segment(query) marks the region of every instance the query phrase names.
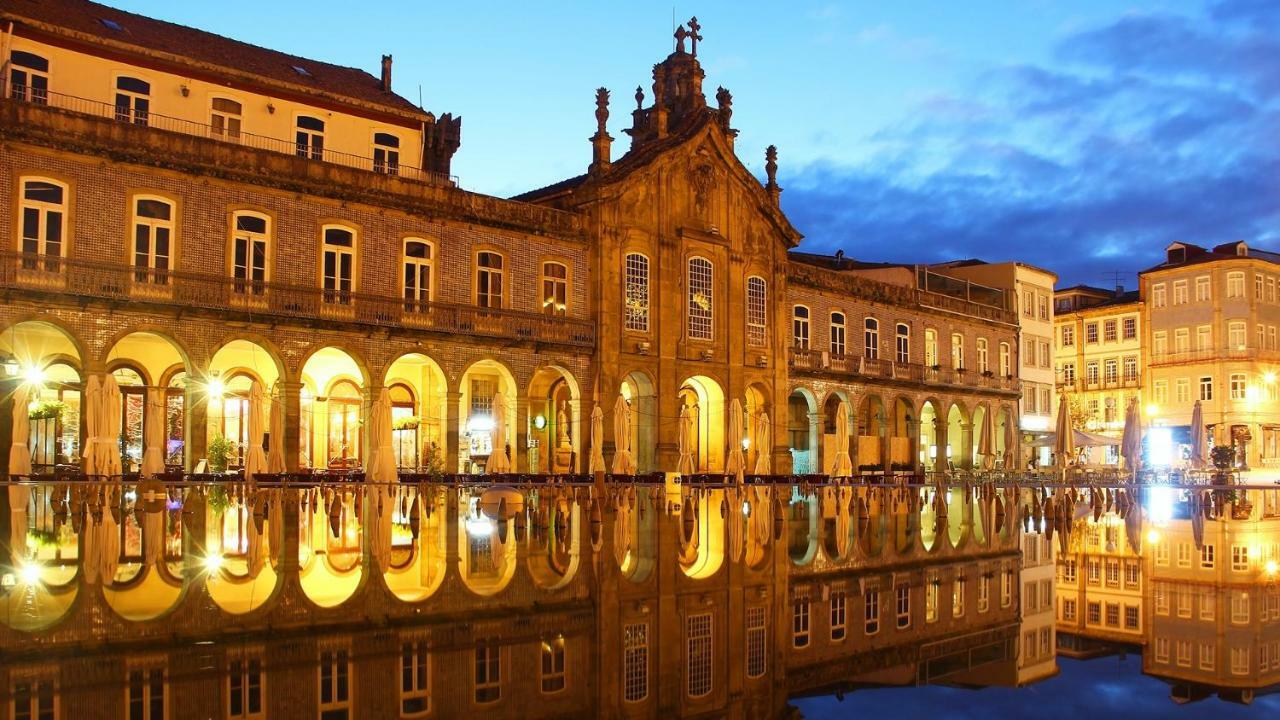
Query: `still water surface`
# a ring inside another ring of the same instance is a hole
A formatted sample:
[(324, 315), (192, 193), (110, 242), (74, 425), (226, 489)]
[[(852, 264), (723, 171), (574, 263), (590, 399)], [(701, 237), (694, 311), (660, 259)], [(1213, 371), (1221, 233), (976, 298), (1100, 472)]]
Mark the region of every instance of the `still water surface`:
[(1280, 710), (1273, 692), (1280, 681), (1280, 501), (1276, 490), (1072, 489), (1027, 485), (682, 487), (647, 484), (490, 486), (482, 484), (278, 485), (66, 482), (9, 486), (0, 610), (4, 718), (360, 717), (689, 717), (1002, 716), (1259, 717)]

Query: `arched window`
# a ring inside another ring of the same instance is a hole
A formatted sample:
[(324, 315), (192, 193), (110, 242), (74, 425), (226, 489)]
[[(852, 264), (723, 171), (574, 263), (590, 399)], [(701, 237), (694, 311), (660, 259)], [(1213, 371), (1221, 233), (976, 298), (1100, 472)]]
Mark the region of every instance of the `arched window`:
[(356, 236), (353, 230), (340, 226), (324, 226), (323, 231), (322, 283), (324, 303), (347, 305), (351, 303), (351, 295), (354, 284), (354, 269)]
[(926, 366), (935, 367), (940, 364), (939, 352), (937, 336), (937, 331), (933, 329), (925, 329), (925, 362)]
[(397, 382), (389, 386), (388, 391), (391, 407), (393, 426), (392, 441), (397, 467), (418, 467), (418, 423), (410, 421), (416, 417), (417, 405), (413, 389), (407, 383)]
[(1008, 378), (1012, 376), (1011, 361), (1011, 349), (1009, 343), (1002, 341), (999, 345), (999, 371), (1002, 376)]
[(691, 339), (708, 340), (713, 339), (714, 306), (713, 283), (713, 267), (710, 261), (701, 257), (694, 257), (688, 261), (688, 334)]
[(187, 377), (185, 370), (172, 373), (164, 390), (166, 411), (165, 428), (166, 433), (165, 462), (166, 466), (179, 470), (183, 468), (185, 455), (185, 401)]
[(328, 400), (328, 458), (330, 466), (345, 467), (354, 463), (358, 465), (362, 452), (360, 426), (361, 393), (358, 387), (350, 380), (341, 380), (330, 389)]
[(843, 357), (846, 353), (846, 319), (844, 313), (840, 312), (832, 312), (829, 319), (829, 344), (830, 354), (835, 357)]
[(133, 211), (132, 256), (136, 282), (163, 285), (168, 284), (176, 219), (175, 205), (170, 200), (156, 196), (136, 196), (133, 201)]
[(433, 299), (434, 277), (434, 244), (419, 238), (406, 238), (404, 242), (403, 273), (403, 294), (406, 312), (418, 312)]
[(542, 310), (544, 314), (554, 316), (567, 316), (568, 266), (559, 262), (543, 262), (542, 267)]
[(896, 326), (896, 362), (900, 364), (905, 364), (910, 362), (910, 327), (905, 323), (898, 323)]
[(375, 172), (392, 175), (398, 174), (400, 141), (398, 137), (390, 133), (378, 132), (374, 136), (373, 168)]
[(300, 157), (315, 159), (323, 159), (324, 145), (325, 122), (318, 118), (301, 115), (296, 118), (295, 136), (296, 142), (296, 149), (295, 154)]
[(211, 111), (210, 128), (213, 135), (233, 139), (240, 138), (242, 118), (242, 106), (239, 102), (226, 98), (212, 98), (211, 103)]
[(766, 344), (767, 332), (767, 306), (766, 283), (763, 278), (756, 276), (747, 277), (746, 290), (747, 320), (747, 336), (748, 344), (755, 346), (762, 346)]
[(31, 386), (30, 402), (49, 403), (61, 403), (62, 411), (49, 418), (32, 418), (29, 433), (32, 440), (32, 463), (36, 472), (52, 472), (56, 465), (67, 465), (79, 462), (81, 457), (81, 379), (76, 369), (64, 363), (55, 363), (44, 368), (42, 383)]
[(49, 63), (47, 59), (29, 52), (14, 50), (10, 57), (9, 96), (14, 99), (41, 104), (48, 104)]
[(878, 321), (874, 318), (866, 318), (864, 322), (864, 356), (868, 359), (877, 359), (879, 352), (879, 342)]
[(123, 465), (125, 472), (136, 472), (140, 467), (144, 450), (144, 428), (146, 409), (146, 386), (141, 372), (134, 367), (123, 365), (111, 371), (121, 393), (120, 444)]
[(808, 350), (810, 346), (810, 313), (807, 307), (800, 305), (796, 305), (793, 309), (793, 347), (798, 350)]
[(24, 254), (23, 263), (24, 268), (54, 272), (60, 269), (60, 260), (66, 254), (65, 241), (66, 221), (69, 190), (65, 184), (47, 178), (22, 178), (21, 183), (19, 209), (21, 221), (19, 250)]
[(476, 269), (476, 304), (481, 307), (490, 308), (500, 308), (504, 306), (505, 292), (505, 264), (503, 256), (495, 252), (484, 251), (477, 254)]
[(115, 102), (115, 117), (117, 121), (128, 122), (141, 125), (147, 125), (149, 116), (149, 103), (150, 83), (136, 78), (125, 76), (121, 76), (116, 79)]
[(242, 466), (248, 447), (249, 399), (253, 378), (243, 372), (234, 374), (225, 380), (211, 382), (209, 386), (220, 392), (219, 400), (221, 415), (218, 429), (220, 436), (232, 442), (232, 448), (228, 461), (229, 467), (237, 468)]
[(268, 279), (268, 257), (270, 242), (270, 219), (262, 214), (247, 212), (235, 212), (233, 216), (232, 241), (232, 266), (233, 288), (236, 293), (243, 295), (262, 295), (265, 291), (265, 284)]
[(977, 370), (982, 373), (989, 372), (988, 342), (986, 338), (978, 338), (976, 341), (977, 363)]
[(964, 360), (964, 336), (959, 333), (953, 333), (951, 337), (951, 355), (952, 367), (956, 369), (964, 369), (965, 365)]
[(649, 257), (639, 253), (628, 253), (625, 258), (624, 298), (625, 308), (625, 326), (627, 330), (645, 332), (649, 331)]

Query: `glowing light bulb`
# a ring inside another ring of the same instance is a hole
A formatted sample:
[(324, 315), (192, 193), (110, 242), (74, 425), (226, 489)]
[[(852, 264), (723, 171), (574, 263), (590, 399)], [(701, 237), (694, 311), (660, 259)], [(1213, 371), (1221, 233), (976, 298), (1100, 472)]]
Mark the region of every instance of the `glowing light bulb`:
[(41, 567), (39, 563), (30, 562), (22, 565), (19, 570), (19, 577), (24, 584), (31, 585), (35, 585), (40, 581)]
[(1264, 381), (1269, 384), (1276, 382), (1277, 376), (1275, 372), (1271, 371), (1264, 374)]
[(215, 573), (221, 569), (223, 564), (223, 556), (218, 553), (213, 553), (205, 557), (203, 564), (207, 572), (211, 574)]
[(218, 398), (222, 396), (225, 391), (225, 385), (221, 379), (215, 378), (207, 382), (207, 390), (210, 397)]
[(1278, 568), (1276, 560), (1268, 560), (1265, 564), (1265, 570), (1268, 575), (1276, 575)]
[(1154, 403), (1146, 405), (1146, 412), (1149, 417), (1153, 417), (1157, 415), (1159, 411), (1159, 406)]
[(1160, 536), (1159, 531), (1152, 529), (1147, 534), (1146, 539), (1149, 544), (1155, 544), (1159, 542)]
[(41, 367), (35, 366), (29, 366), (23, 371), (23, 375), (25, 382), (31, 385), (43, 385), (45, 378), (45, 372)]

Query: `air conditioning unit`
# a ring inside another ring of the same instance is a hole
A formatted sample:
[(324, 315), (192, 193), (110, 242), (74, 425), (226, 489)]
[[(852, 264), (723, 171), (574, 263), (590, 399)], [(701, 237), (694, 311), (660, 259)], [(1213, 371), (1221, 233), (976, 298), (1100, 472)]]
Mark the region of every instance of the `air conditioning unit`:
[(642, 341), (636, 343), (636, 351), (638, 354), (645, 355), (649, 354), (650, 350), (650, 343), (646, 341)]

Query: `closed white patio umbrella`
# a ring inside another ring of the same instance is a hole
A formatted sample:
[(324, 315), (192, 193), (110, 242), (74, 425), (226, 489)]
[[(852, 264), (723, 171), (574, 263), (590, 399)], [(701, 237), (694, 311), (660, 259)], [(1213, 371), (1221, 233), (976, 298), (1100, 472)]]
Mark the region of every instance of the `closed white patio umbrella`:
[[(13, 480), (18, 476), (26, 476), (31, 474), (31, 459), (29, 445), (29, 418), (28, 399), (29, 391), (26, 385), (20, 385), (13, 393), (12, 428), (12, 442), (9, 453), (9, 479)], [(8, 489), (10, 508), (10, 546), (14, 565), (18, 565), (27, 554), (26, 539), (29, 521), (28, 512), (31, 491), (27, 486), (11, 485)]]
[(831, 472), (832, 478), (851, 477), (853, 470), (851, 459), (848, 451), (849, 439), (849, 408), (846, 402), (840, 401), (837, 412), (835, 442), (836, 448), (834, 462)]
[(283, 397), (277, 396), (271, 400), (269, 415), (270, 448), (267, 454), (267, 472), (273, 474), (281, 474), (287, 471), (284, 450), (285, 438)]
[(102, 386), (98, 375), (89, 375), (85, 384), (82, 400), (82, 416), (85, 427), (85, 441), (82, 454), (84, 471), (86, 475), (91, 477), (101, 475), (99, 464), (102, 455), (98, 450), (98, 446), (102, 439), (102, 430), (99, 426), (101, 418)]
[(631, 475), (635, 473), (636, 467), (631, 453), (630, 442), (631, 431), (630, 405), (620, 393), (614, 405), (613, 417), (615, 440), (615, 456), (612, 471), (613, 475)]
[(247, 482), (252, 482), (256, 475), (265, 473), (267, 469), (267, 462), (265, 453), (263, 449), (264, 431), (264, 415), (265, 405), (263, 387), (255, 380), (251, 385), (249, 394), (247, 427), (248, 443), (244, 461), (244, 477)]
[(1120, 452), (1125, 462), (1126, 470), (1136, 471), (1140, 463), (1142, 440), (1142, 433), (1140, 413), (1138, 407), (1137, 398), (1132, 398), (1126, 410), (1125, 421), (1122, 435)]
[(1015, 443), (1015, 438), (1012, 423), (1006, 420), (1004, 427), (1004, 439), (1005, 447), (1003, 461), (1004, 459), (1004, 469), (1009, 470), (1014, 470), (1015, 453), (1014, 449)]
[(763, 410), (756, 418), (756, 429), (754, 441), (756, 446), (756, 462), (754, 473), (758, 475), (767, 475), (771, 473), (771, 445), (769, 416)]
[(503, 474), (511, 472), (511, 466), (507, 453), (507, 430), (506, 426), (507, 406), (504, 394), (499, 391), (494, 396), (492, 403), (492, 419), (493, 423), (492, 438), (492, 449), (486, 467), (486, 473), (491, 474)]
[(365, 480), (369, 483), (388, 484), (395, 483), (398, 478), (392, 443), (392, 413), (389, 392), (386, 388), (382, 388), (370, 408), (367, 428), (369, 446), (373, 449), (366, 458), (365, 471)]
[(1193, 469), (1203, 469), (1206, 464), (1206, 445), (1205, 428), (1201, 406), (1201, 402), (1197, 400), (1194, 405), (1192, 413), (1190, 433), (1191, 448), (1189, 463)]
[(164, 391), (159, 388), (146, 388), (146, 407), (144, 427), (144, 450), (140, 473), (145, 478), (163, 473), (165, 469), (165, 415), (166, 411)]
[(992, 413), (988, 410), (983, 413), (983, 420), (979, 430), (978, 447), (977, 452), (982, 458), (982, 468), (988, 470), (992, 469), (995, 463), (994, 442), (994, 418)]
[(590, 433), (591, 449), (589, 457), (588, 474), (595, 475), (605, 472), (605, 462), (603, 452), (603, 412), (597, 403), (593, 408), (591, 416), (591, 428)]
[(103, 379), (101, 401), (99, 408), (99, 428), (101, 433), (95, 452), (99, 453), (98, 462), (99, 474), (109, 476), (120, 476), (123, 472), (120, 446), (122, 402), (121, 394), (114, 376), (108, 374)]
[(692, 442), (693, 422), (692, 413), (688, 405), (682, 405), (678, 423), (678, 474), (683, 475), (691, 475), (695, 473), (693, 455), (691, 446)]
[(1056, 433), (1054, 447), (1057, 465), (1065, 470), (1075, 453), (1074, 440), (1074, 433), (1070, 423), (1067, 402), (1060, 402), (1056, 426)]
[(743, 413), (739, 400), (735, 397), (730, 403), (728, 423), (729, 441), (730, 445), (725, 468), (726, 475), (733, 477), (736, 483), (740, 485), (744, 483), (745, 465), (745, 460), (741, 442), (743, 435)]

